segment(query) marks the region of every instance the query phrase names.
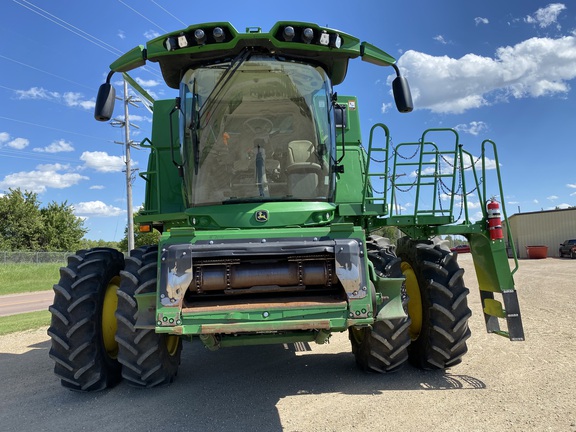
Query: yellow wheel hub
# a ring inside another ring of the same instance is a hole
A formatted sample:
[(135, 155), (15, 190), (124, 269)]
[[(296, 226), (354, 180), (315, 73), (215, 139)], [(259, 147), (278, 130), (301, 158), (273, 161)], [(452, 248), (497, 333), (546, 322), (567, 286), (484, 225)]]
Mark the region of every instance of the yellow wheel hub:
[(422, 329), (423, 315), (421, 294), (417, 278), (412, 267), (407, 262), (402, 262), (401, 267), (402, 272), (406, 278), (406, 282), (405, 282), (407, 294), (409, 298), (408, 305), (408, 314), (411, 319), (411, 324), (409, 328), (410, 338), (415, 341), (419, 336)]
[(166, 340), (166, 345), (169, 356), (173, 356), (177, 353), (179, 344), (179, 336), (171, 335), (167, 335)]
[(102, 318), (101, 322), (102, 332), (102, 336), (105, 350), (110, 358), (117, 358), (118, 352), (118, 344), (115, 339), (115, 336), (117, 328), (117, 322), (115, 314), (118, 303), (118, 298), (117, 293), (120, 282), (120, 277), (116, 275), (108, 284), (105, 291), (102, 310)]
[(364, 338), (364, 328), (356, 327), (350, 327), (351, 334), (357, 344), (361, 344), (363, 342)]

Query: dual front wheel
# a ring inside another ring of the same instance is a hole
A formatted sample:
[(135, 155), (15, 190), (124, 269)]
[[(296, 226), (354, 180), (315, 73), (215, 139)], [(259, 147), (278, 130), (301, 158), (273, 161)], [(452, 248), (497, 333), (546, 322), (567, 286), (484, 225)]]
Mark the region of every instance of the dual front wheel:
[(405, 277), (405, 296), (404, 303), (407, 318), (376, 322), (372, 327), (358, 328), (351, 328), (349, 332), (353, 351), (358, 365), (365, 370), (375, 372), (393, 372), (402, 366), (406, 360), (421, 369), (443, 369), (460, 363), (462, 357), (467, 351), (466, 342), (470, 335), (468, 320), (471, 314), (467, 304), (468, 289), (464, 285), (463, 276), (464, 272), (457, 263), (457, 255), (450, 252), (446, 246), (429, 241), (420, 241), (404, 238), (398, 240), (397, 255), (387, 239), (372, 236), (367, 243), (368, 255), (379, 277)]
[[(155, 333), (154, 329), (136, 329), (137, 309), (135, 294), (153, 292), (156, 286), (157, 268), (157, 247), (136, 248), (126, 260), (116, 249), (100, 248), (80, 251), (68, 258), (68, 265), (60, 270), (60, 282), (54, 286), (54, 303), (50, 308), (52, 318), (48, 333), (52, 340), (50, 356), (55, 362), (54, 370), (64, 386), (79, 391), (101, 390), (116, 384), (123, 378), (136, 387), (152, 387), (172, 382), (176, 375), (180, 361), (182, 343), (178, 336)], [(387, 239), (373, 237), (367, 243), (368, 255), (379, 277), (406, 277), (404, 303), (408, 318), (379, 321), (370, 327), (350, 328), (349, 335), (357, 364), (364, 370), (375, 372), (394, 372), (407, 361), (423, 369), (442, 369), (458, 364), (467, 350), (466, 341), (469, 337), (468, 319), (471, 313), (467, 305), (468, 291), (463, 282), (463, 270), (458, 266), (455, 255), (441, 245), (404, 238), (398, 242), (397, 255)]]
[(79, 251), (68, 259), (68, 266), (60, 269), (60, 281), (54, 287), (54, 302), (50, 309), (52, 316), (48, 333), (52, 340), (50, 356), (55, 362), (54, 370), (64, 386), (76, 391), (94, 391), (113, 386), (123, 378), (133, 385), (139, 387), (151, 387), (171, 382), (177, 373), (182, 345), (179, 337), (157, 334), (153, 331), (134, 328), (137, 317), (137, 306), (134, 294), (155, 291), (157, 247), (135, 249), (127, 259), (115, 249), (99, 248)]

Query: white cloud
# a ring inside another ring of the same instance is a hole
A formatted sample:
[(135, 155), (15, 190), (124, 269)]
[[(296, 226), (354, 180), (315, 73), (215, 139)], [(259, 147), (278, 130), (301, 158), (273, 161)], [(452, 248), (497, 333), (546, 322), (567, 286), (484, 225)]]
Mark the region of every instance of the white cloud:
[(479, 17), (475, 17), (474, 20), (476, 25), (483, 24), (489, 24), (489, 20), (487, 18)]
[[(143, 116), (139, 115), (129, 114), (130, 123), (137, 122), (150, 122), (151, 124), (152, 120), (151, 117)], [(124, 122), (124, 116), (118, 116), (118, 119), (120, 119)], [(131, 130), (131, 133), (136, 132)]]
[(477, 108), (513, 98), (537, 97), (567, 93), (570, 89), (568, 81), (576, 78), (576, 36), (566, 36), (557, 39), (547, 38), (532, 38), (513, 46), (497, 48), (494, 58), (480, 56), (475, 54), (467, 54), (458, 59), (442, 56), (434, 56), (411, 50), (403, 54), (398, 63), (410, 82), (416, 108), (425, 109), (440, 113), (462, 113), (470, 109)]
[[(439, 161), (440, 174), (445, 175), (451, 175), (454, 170), (454, 158), (444, 154)], [(485, 156), (484, 161), (486, 170), (491, 170), (496, 169), (496, 160)], [(438, 170), (433, 166), (428, 166), (420, 171), (420, 175), (432, 175)], [(472, 156), (476, 170), (482, 170), (482, 158), (480, 157)], [(464, 171), (469, 173), (472, 168), (472, 161), (468, 161), (464, 160)], [(411, 178), (416, 178), (419, 172), (415, 170), (409, 173), (405, 173)], [(435, 163), (435, 159), (429, 159), (429, 162)]]
[(463, 133), (467, 133), (476, 136), (488, 130), (488, 127), (486, 123), (482, 121), (473, 121), (467, 124), (460, 124), (454, 127), (457, 131)]
[(87, 202), (82, 202), (73, 205), (75, 215), (80, 215), (88, 217), (108, 217), (117, 216), (123, 214), (126, 210), (110, 205), (108, 205), (101, 201), (91, 201)]
[(94, 185), (89, 187), (90, 190), (102, 190), (106, 188), (102, 185)]
[(74, 107), (79, 106), (85, 109), (93, 109), (95, 106), (95, 100), (83, 100), (83, 95), (80, 93), (70, 92), (66, 92), (63, 96), (64, 103), (68, 106)]
[(392, 108), (392, 103), (383, 103), (381, 107), (381, 113), (384, 114), (390, 111), (391, 106)]
[(550, 208), (549, 209), (549, 210), (560, 209), (565, 209), (573, 207), (572, 205), (566, 203), (562, 203)]
[(559, 3), (552, 3), (547, 6), (543, 8), (538, 9), (533, 15), (529, 15), (523, 20), (526, 22), (532, 24), (537, 24), (540, 28), (544, 28), (548, 27), (553, 24), (557, 24), (558, 17), (562, 11), (566, 9), (566, 5)]
[(122, 30), (118, 30), (117, 36), (121, 39), (124, 40), (126, 37), (125, 32)]
[(60, 94), (57, 92), (51, 92), (41, 87), (33, 87), (27, 90), (15, 90), (20, 99), (41, 99), (50, 100), (59, 98)]
[(109, 155), (105, 152), (95, 151), (97, 152), (90, 152), (86, 151), (88, 152), (83, 152), (80, 158), (85, 163), (85, 167), (93, 169), (99, 172), (109, 173), (110, 172), (121, 172), (125, 167), (125, 163), (123, 158), (119, 156), (113, 156)]
[(160, 35), (161, 34), (154, 30), (148, 30), (143, 34), (146, 39), (153, 39), (160, 36)]
[(67, 106), (74, 107), (78, 106), (84, 109), (93, 109), (95, 105), (94, 100), (84, 100), (82, 93), (70, 92), (66, 92), (63, 94), (56, 92), (49, 91), (41, 87), (33, 87), (27, 90), (16, 90), (19, 99), (46, 100), (62, 103)]
[(71, 165), (67, 164), (62, 164), (56, 163), (54, 164), (41, 164), (36, 167), (37, 170), (42, 171), (50, 171), (48, 172), (56, 171), (69, 170)]
[(448, 43), (442, 35), (438, 35), (433, 38), (433, 39), (442, 44), (445, 45)]
[(54, 141), (49, 145), (45, 147), (41, 148), (33, 148), (33, 151), (38, 152), (54, 153), (65, 152), (70, 152), (75, 150), (71, 143), (64, 140), (65, 139), (59, 139), (61, 140)]
[(566, 186), (570, 188), (576, 188), (576, 184), (567, 184)]
[(476, 201), (467, 201), (468, 207), (470, 209), (478, 209), (482, 207), (482, 205), (480, 202)]
[(547, 199), (553, 201), (558, 199), (560, 197), (553, 195), (549, 196), (548, 195)]
[(6, 144), (7, 146), (18, 150), (22, 150), (23, 149), (29, 145), (29, 140), (24, 138), (15, 138)]
[(86, 180), (89, 178), (76, 173), (64, 173), (58, 172), (70, 168), (66, 165), (56, 164), (37, 165), (36, 170), (28, 172), (19, 172), (7, 175), (0, 183), (0, 190), (7, 190), (10, 188), (19, 188), (38, 193), (44, 193), (48, 188), (63, 189), (76, 185), (82, 180)]
[(29, 145), (29, 140), (25, 138), (16, 138), (12, 139), (9, 133), (5, 132), (0, 132), (0, 147), (1, 149), (4, 145), (11, 148), (19, 150), (23, 149)]
[(145, 87), (154, 87), (160, 85), (160, 82), (156, 80), (150, 79), (152, 80), (145, 80), (138, 77), (134, 79), (140, 86)]

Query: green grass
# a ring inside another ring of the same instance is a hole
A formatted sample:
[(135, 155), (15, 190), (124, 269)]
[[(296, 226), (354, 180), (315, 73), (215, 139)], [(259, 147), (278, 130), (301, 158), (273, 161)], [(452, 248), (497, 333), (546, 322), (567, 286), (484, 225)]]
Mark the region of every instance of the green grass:
[(44, 263), (42, 264), (5, 264), (0, 267), (0, 295), (13, 294), (48, 290), (52, 289), (53, 285), (59, 281), (59, 269), (64, 264), (58, 263)]
[(11, 333), (23, 331), (32, 329), (36, 329), (40, 327), (47, 326), (50, 324), (50, 317), (51, 315), (49, 311), (41, 311), (37, 312), (33, 312), (0, 317), (0, 336)]

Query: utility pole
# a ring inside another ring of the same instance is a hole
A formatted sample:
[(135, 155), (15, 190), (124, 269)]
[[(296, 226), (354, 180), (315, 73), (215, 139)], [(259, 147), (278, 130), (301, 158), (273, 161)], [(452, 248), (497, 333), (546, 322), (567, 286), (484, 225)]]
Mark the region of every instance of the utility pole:
[(126, 181), (127, 203), (128, 234), (127, 236), (128, 244), (128, 253), (134, 249), (134, 233), (133, 212), (132, 199), (131, 162), (130, 151), (131, 144), (130, 140), (128, 103), (129, 104), (128, 88), (126, 80), (124, 80), (124, 110), (125, 124), (124, 128), (125, 136), (126, 170)]
[[(113, 126), (120, 127), (124, 127), (124, 143), (116, 142), (119, 144), (124, 144), (125, 148), (126, 182), (127, 206), (127, 217), (128, 231), (127, 235), (128, 247), (128, 252), (134, 249), (134, 229), (133, 214), (132, 191), (132, 180), (131, 157), (131, 147), (133, 143), (130, 139), (130, 126), (128, 104), (137, 107), (136, 102), (140, 102), (140, 100), (128, 95), (128, 87), (127, 82), (124, 78), (124, 94), (123, 98), (124, 106), (124, 121), (115, 119), (109, 123)], [(136, 124), (131, 126), (133, 126), (137, 128)]]

